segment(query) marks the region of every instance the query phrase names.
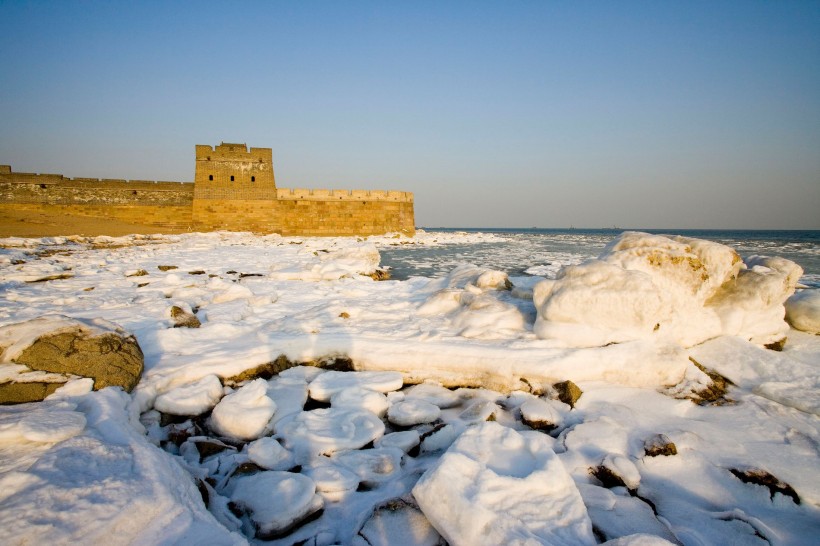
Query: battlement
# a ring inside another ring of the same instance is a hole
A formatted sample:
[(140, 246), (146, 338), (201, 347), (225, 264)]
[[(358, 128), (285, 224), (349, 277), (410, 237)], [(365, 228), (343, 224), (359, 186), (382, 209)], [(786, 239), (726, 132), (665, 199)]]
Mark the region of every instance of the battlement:
[(194, 230), (237, 230), (290, 235), (366, 235), (399, 232), (411, 234), (415, 231), (413, 193), (400, 191), (276, 188), (270, 148), (248, 148), (246, 143), (222, 143), (216, 146), (195, 145), (195, 182), (177, 182), (66, 177), (60, 174), (16, 173), (7, 165), (0, 165), (0, 226), (4, 214), (36, 214), (53, 219), (56, 226), (64, 216), (78, 216), (125, 222), (176, 232)]
[(276, 197), (280, 200), (336, 201), (375, 201), (412, 202), (414, 198), (413, 193), (390, 190), (340, 190), (326, 189), (278, 188)]

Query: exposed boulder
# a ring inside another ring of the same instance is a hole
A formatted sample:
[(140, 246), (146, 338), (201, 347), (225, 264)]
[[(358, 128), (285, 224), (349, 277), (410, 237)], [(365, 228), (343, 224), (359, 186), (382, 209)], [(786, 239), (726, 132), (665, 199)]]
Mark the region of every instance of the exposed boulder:
[(644, 443), (644, 454), (649, 457), (666, 456), (670, 456), (677, 455), (677, 447), (666, 435), (658, 434), (647, 439)]
[(563, 382), (555, 383), (553, 386), (557, 393), (559, 400), (574, 409), (575, 405), (584, 392), (574, 383), (568, 380)]
[[(17, 364), (26, 367), (21, 375), (26, 375), (32, 371), (47, 372), (52, 378), (46, 383), (63, 383), (75, 377), (87, 377), (94, 379), (94, 389), (98, 390), (110, 386), (118, 386), (129, 392), (136, 386), (143, 370), (143, 354), (135, 337), (115, 324), (99, 319), (76, 319), (58, 315), (49, 315), (25, 322), (0, 327), (0, 363)], [(17, 382), (12, 379), (2, 389), (8, 402), (40, 400), (58, 388), (43, 384), (36, 386), (31, 381)]]
[(201, 323), (195, 314), (180, 307), (175, 305), (171, 307), (169, 312), (173, 323), (173, 328), (200, 328)]

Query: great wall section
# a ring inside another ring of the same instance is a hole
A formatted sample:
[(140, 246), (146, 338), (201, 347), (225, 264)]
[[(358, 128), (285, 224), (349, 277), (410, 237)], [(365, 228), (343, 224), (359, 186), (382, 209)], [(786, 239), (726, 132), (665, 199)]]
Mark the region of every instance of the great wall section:
[(413, 193), (397, 191), (295, 189), (276, 188), (272, 160), (272, 150), (268, 148), (249, 148), (244, 144), (223, 143), (217, 146), (197, 145), (194, 182), (158, 182), (139, 180), (70, 178), (57, 174), (16, 173), (7, 165), (0, 165), (0, 236), (105, 235), (121, 235), (129, 233), (178, 233), (192, 231), (247, 231), (297, 236), (370, 235), (397, 232), (412, 235), (415, 229)]

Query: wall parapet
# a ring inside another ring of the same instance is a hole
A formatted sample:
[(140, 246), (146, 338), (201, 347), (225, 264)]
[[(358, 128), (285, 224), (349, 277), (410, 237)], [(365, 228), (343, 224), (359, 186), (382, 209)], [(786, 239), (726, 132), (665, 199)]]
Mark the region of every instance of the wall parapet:
[(279, 200), (341, 201), (372, 201), (413, 202), (414, 198), (413, 193), (393, 190), (345, 190), (323, 189), (288, 188), (277, 188), (277, 196)]

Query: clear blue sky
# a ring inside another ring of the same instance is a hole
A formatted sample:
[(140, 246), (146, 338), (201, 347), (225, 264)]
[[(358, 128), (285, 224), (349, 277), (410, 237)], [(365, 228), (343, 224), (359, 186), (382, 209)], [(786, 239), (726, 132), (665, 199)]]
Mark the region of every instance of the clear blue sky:
[(195, 145), (235, 141), (272, 149), (279, 187), (402, 189), (416, 194), (416, 222), (421, 226), (728, 228), (820, 229), (820, 1), (671, 2), (249, 2), (27, 2), (0, 0), (0, 160), (17, 170), (83, 176), (192, 181)]

